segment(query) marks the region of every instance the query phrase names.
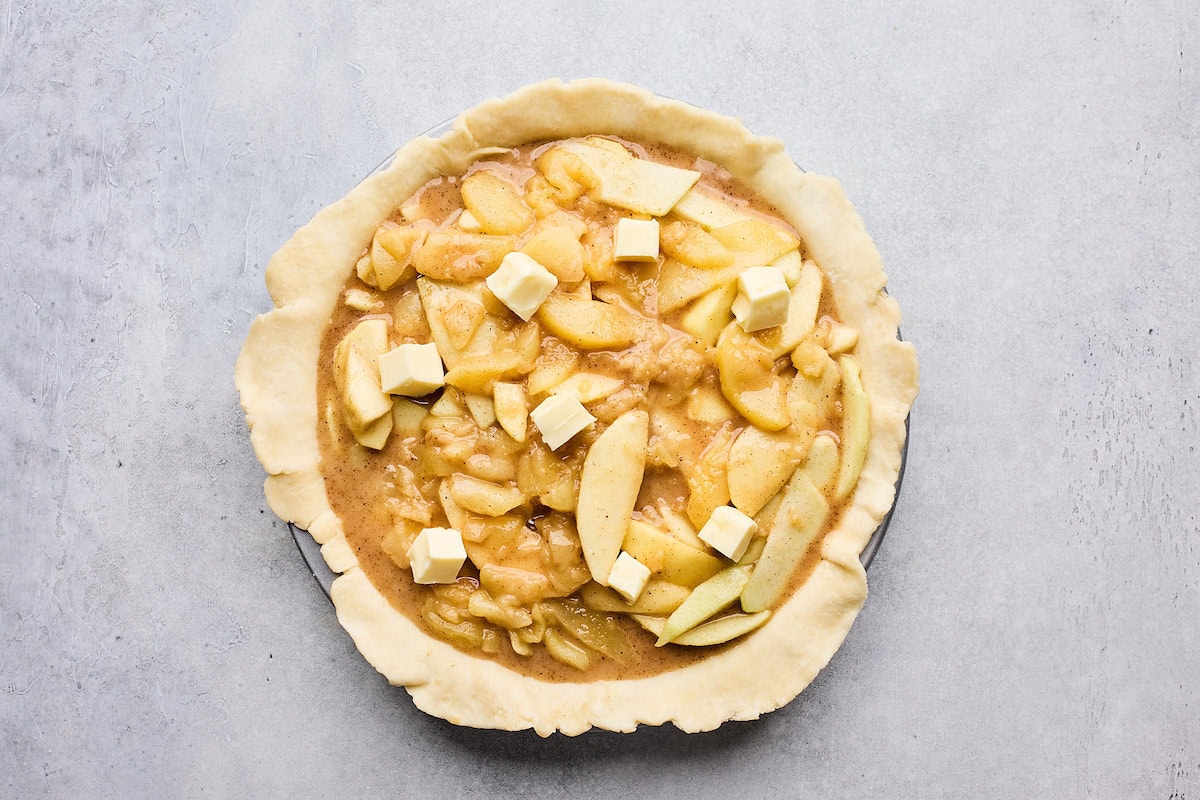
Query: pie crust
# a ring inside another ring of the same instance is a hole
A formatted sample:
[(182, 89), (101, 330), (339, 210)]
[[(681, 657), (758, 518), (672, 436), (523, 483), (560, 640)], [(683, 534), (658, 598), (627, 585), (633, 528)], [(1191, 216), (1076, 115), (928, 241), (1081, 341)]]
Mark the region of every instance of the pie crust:
[[(458, 725), (576, 735), (594, 726), (620, 732), (670, 722), (686, 732), (710, 730), (729, 720), (754, 719), (789, 702), (809, 684), (842, 643), (867, 594), (866, 576), (858, 555), (892, 505), (906, 431), (905, 420), (918, 389), (916, 350), (898, 339), (899, 307), (886, 293), (881, 257), (837, 181), (797, 169), (779, 140), (752, 135), (740, 122), (631, 86), (598, 79), (541, 82), (465, 111), (441, 138), (420, 137), (401, 147), (386, 169), (367, 178), (343, 198), (321, 211), (272, 256), (265, 277), (275, 308), (253, 321), (236, 367), (236, 380), (257, 456), (268, 473), (264, 493), (275, 514), (311, 532), (336, 578), (331, 591), (338, 617), (366, 659), (393, 684), (405, 686), (418, 708)], [(393, 607), (365, 576), (330, 504), (319, 468), (317, 366), (323, 333), (358, 258), (380, 224), (419, 188), (434, 177), (460, 175), (472, 162), (491, 153), (532, 141), (604, 134), (677, 148), (721, 165), (771, 205), (800, 233), (805, 251), (826, 273), (841, 319), (861, 333), (856, 351), (871, 404), (869, 451), (858, 483), (838, 524), (824, 536), (816, 570), (757, 633), (689, 666), (648, 678), (570, 683), (547, 683), (463, 652), (429, 635)]]

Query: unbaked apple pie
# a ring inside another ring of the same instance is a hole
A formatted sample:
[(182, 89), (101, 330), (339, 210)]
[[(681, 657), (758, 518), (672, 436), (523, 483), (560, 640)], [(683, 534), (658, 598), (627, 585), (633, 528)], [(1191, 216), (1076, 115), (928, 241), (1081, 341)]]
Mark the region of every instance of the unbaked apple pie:
[(835, 181), (798, 171), (776, 141), (753, 136), (731, 120), (624, 85), (589, 80), (539, 84), (465, 112), (444, 137), (418, 139), (401, 149), (391, 163), (302, 228), (271, 261), (266, 278), (277, 308), (255, 321), (237, 368), (238, 384), (274, 511), (311, 531), (338, 577), (332, 590), (339, 617), (367, 659), (429, 712), (463, 725), (577, 733), (593, 725), (618, 730), (671, 721), (685, 730), (701, 730), (777, 708), (801, 691), (837, 649), (866, 595), (858, 554), (892, 503), (908, 410), (916, 391), (915, 351), (897, 339), (898, 307), (886, 294), (878, 254)]

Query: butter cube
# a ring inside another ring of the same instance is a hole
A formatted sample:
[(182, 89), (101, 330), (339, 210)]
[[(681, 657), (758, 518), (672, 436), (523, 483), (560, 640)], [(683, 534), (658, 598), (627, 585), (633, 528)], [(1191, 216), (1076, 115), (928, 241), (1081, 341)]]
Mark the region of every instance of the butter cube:
[(790, 301), (790, 293), (783, 271), (777, 267), (749, 267), (742, 272), (738, 280), (738, 293), (732, 305), (732, 312), (743, 329), (748, 333), (784, 324), (787, 320)]
[(622, 217), (617, 223), (615, 229), (613, 258), (618, 261), (655, 262), (659, 255), (659, 245), (660, 235), (658, 220), (640, 220)]
[(736, 561), (744, 555), (750, 541), (757, 529), (757, 525), (753, 519), (734, 507), (728, 506), (720, 506), (714, 510), (709, 519), (698, 533), (700, 539), (730, 559)]
[(557, 449), (575, 435), (595, 422), (595, 419), (584, 407), (576, 395), (569, 393), (552, 395), (542, 402), (529, 415), (542, 435), (543, 440), (552, 451)]
[(414, 580), (417, 584), (446, 584), (455, 582), (459, 571), (467, 557), (461, 534), (458, 530), (450, 528), (426, 528), (421, 531), (407, 551), (407, 556), (410, 562)]
[(645, 589), (651, 574), (650, 569), (626, 552), (622, 551), (612, 566), (608, 579), (608, 586), (620, 594), (630, 603), (635, 602)]
[(526, 254), (514, 252), (505, 255), (499, 268), (486, 279), (486, 285), (498, 299), (524, 321), (529, 321), (540, 306), (557, 285), (557, 278), (541, 264)]
[(380, 356), (378, 360), (383, 392), (413, 397), (421, 397), (444, 385), (444, 374), (442, 361), (435, 343), (421, 344), (405, 343)]

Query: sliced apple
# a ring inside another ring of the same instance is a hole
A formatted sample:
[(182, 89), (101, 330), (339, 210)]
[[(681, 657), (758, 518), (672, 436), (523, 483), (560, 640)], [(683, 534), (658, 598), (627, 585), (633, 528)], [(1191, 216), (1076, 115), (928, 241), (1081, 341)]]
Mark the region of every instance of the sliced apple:
[(783, 378), (773, 372), (774, 362), (769, 351), (749, 335), (735, 322), (731, 322), (722, 333), (717, 344), (716, 360), (722, 392), (732, 405), (751, 423), (765, 431), (776, 431), (785, 428), (790, 421), (787, 405), (787, 385)]
[(637, 339), (639, 328), (636, 320), (631, 313), (621, 307), (600, 301), (581, 299), (573, 295), (558, 293), (549, 296), (538, 309), (538, 318), (548, 331), (566, 341), (588, 350), (620, 348), (630, 345)]
[(843, 381), (842, 460), (834, 493), (834, 501), (839, 502), (849, 496), (857, 481), (865, 461), (870, 432), (870, 404), (868, 395), (862, 385), (859, 364), (852, 356), (843, 355), (839, 360)]
[(825, 426), (832, 412), (833, 404), (837, 397), (837, 390), (842, 380), (840, 367), (821, 351), (820, 357), (824, 362), (819, 377), (810, 377), (802, 370), (797, 372), (788, 388), (786, 401), (788, 410), (794, 424), (807, 426), (815, 431)]
[(376, 286), (381, 290), (385, 291), (402, 282), (411, 279), (415, 271), (412, 265), (412, 256), (425, 240), (427, 233), (426, 229), (408, 226), (402, 227), (385, 225), (378, 229), (373, 239), (370, 254)]
[(683, 221), (675, 221), (662, 225), (660, 235), (660, 247), (666, 255), (684, 264), (703, 269), (715, 269), (728, 266), (733, 263), (734, 255), (732, 251), (706, 231), (699, 225)]
[(512, 237), (491, 235), (453, 230), (447, 230), (430, 234), (413, 258), (413, 266), (418, 273), (434, 279), (457, 283), (467, 283), (485, 278), (497, 269), (505, 255), (513, 250)]
[(418, 437), (421, 433), (421, 425), (428, 413), (428, 408), (403, 397), (394, 397), (393, 402), (393, 414), (394, 432), (402, 438)]
[(529, 409), (525, 386), (518, 383), (508, 383), (497, 381), (493, 388), (493, 404), (496, 417), (500, 425), (515, 441), (523, 443), (527, 437)]
[(659, 216), (667, 214), (701, 177), (700, 172), (681, 169), (634, 157), (630, 153), (620, 154), (606, 147), (587, 142), (569, 142), (561, 147), (578, 155), (596, 176), (598, 184), (591, 192), (592, 197), (600, 202), (637, 213)]
[(522, 504), (525, 499), (520, 490), (512, 486), (503, 486), (460, 473), (451, 476), (448, 480), (450, 496), (458, 506), (468, 511), (491, 517), (500, 516)]
[(722, 568), (723, 562), (719, 559), (684, 543), (670, 534), (664, 533), (639, 520), (632, 520), (622, 546), (624, 551), (650, 569), (652, 573), (672, 583), (690, 587), (696, 586), (711, 577)]
[(823, 433), (816, 436), (810, 448), (806, 459), (801, 469), (818, 489), (824, 493), (829, 493), (834, 487), (834, 482), (838, 474), (839, 458), (839, 450), (836, 438), (831, 433)]
[(806, 262), (797, 281), (790, 291), (788, 317), (783, 325), (754, 334), (757, 340), (770, 350), (772, 358), (778, 358), (791, 351), (814, 330), (823, 286), (823, 275), (813, 262)]
[(649, 424), (648, 414), (641, 410), (632, 410), (618, 417), (592, 444), (583, 465), (576, 512), (578, 532), (587, 564), (594, 580), (605, 585), (610, 571), (620, 551), (641, 486), (644, 473)]
[(352, 432), (359, 444), (374, 450), (381, 450), (385, 446), (394, 426), (392, 414), (385, 414), (361, 429), (352, 429)]
[(674, 644), (688, 646), (715, 646), (745, 635), (761, 627), (771, 616), (771, 611), (764, 611), (754, 614), (733, 614), (709, 621), (673, 639)]
[(463, 397), (466, 407), (472, 418), (480, 429), (486, 429), (492, 426), (497, 420), (496, 410), (491, 397), (486, 395), (468, 393)]
[(496, 381), (514, 377), (519, 374), (522, 361), (519, 353), (510, 349), (504, 349), (491, 354), (471, 355), (460, 360), (445, 375), (445, 383), (469, 393), (482, 394), (490, 394), (493, 390)]
[(713, 237), (735, 252), (737, 263), (743, 266), (759, 266), (769, 264), (788, 252), (799, 248), (799, 241), (789, 233), (767, 222), (756, 219), (746, 219), (712, 230)]
[(743, 610), (750, 613), (762, 611), (775, 606), (786, 592), (793, 574), (824, 525), (829, 512), (829, 505), (824, 496), (802, 470), (797, 470), (789, 481), (762, 554), (755, 565), (753, 574), (741, 594)]
[(442, 319), (451, 343), (455, 349), (460, 351), (465, 349), (478, 330), (485, 317), (486, 312), (482, 303), (468, 297), (463, 297), (452, 300), (442, 311)]
[(520, 233), (535, 223), (534, 213), (522, 200), (520, 192), (513, 184), (486, 170), (482, 170), (465, 177), (460, 184), (461, 194), (465, 207), (475, 217), (484, 233), (503, 235)]
[(651, 578), (643, 592), (635, 602), (631, 604), (613, 590), (593, 582), (585, 584), (580, 590), (580, 597), (587, 606), (598, 611), (632, 613), (654, 615), (669, 615), (685, 601), (691, 592), (689, 588), (658, 579)]
[(659, 616), (644, 614), (630, 614), (631, 618), (640, 625), (643, 629), (657, 637), (661, 634), (666, 624), (667, 618), (663, 616)]
[(671, 614), (655, 645), (661, 647), (705, 621), (737, 600), (749, 579), (751, 567), (747, 566), (735, 566), (726, 568), (695, 588), (685, 601)]
[(710, 346), (715, 346), (722, 331), (733, 319), (731, 308), (738, 292), (738, 285), (734, 282), (730, 282), (707, 293), (694, 302), (681, 318), (679, 327)]
[(585, 276), (584, 265), (585, 253), (578, 234), (567, 226), (553, 226), (537, 232), (519, 251), (528, 255), (552, 273), (562, 283), (573, 283), (583, 280)]
[(682, 307), (697, 298), (718, 288), (736, 284), (738, 276), (742, 270), (742, 266), (737, 264), (719, 269), (707, 270), (689, 266), (668, 257), (660, 267), (658, 286), (658, 309), (660, 313), (667, 313)]
[(783, 273), (786, 281), (789, 287), (794, 287), (799, 279), (803, 266), (803, 259), (798, 249), (788, 252), (773, 261), (770, 265), (780, 269)]
[(555, 387), (554, 394), (567, 393), (574, 394), (581, 403), (585, 404), (606, 398), (623, 388), (624, 382), (619, 379), (596, 373), (578, 372)]
[(766, 433), (752, 426), (742, 431), (734, 442), (729, 455), (728, 472), (729, 494), (734, 506), (747, 515), (753, 518), (787, 482), (804, 456), (803, 451), (793, 436), (787, 433)]
[(720, 425), (725, 422), (734, 420), (737, 413), (724, 397), (718, 388), (706, 384), (702, 384), (694, 389), (688, 396), (686, 403), (686, 414), (688, 419), (708, 425)]
[(672, 213), (684, 220), (700, 225), (709, 230), (726, 226), (751, 217), (745, 209), (733, 205), (717, 194), (699, 185), (695, 185), (672, 207)]
[(716, 508), (729, 502), (729, 485), (727, 473), (730, 450), (736, 435), (731, 425), (718, 430), (695, 461), (687, 460), (681, 462), (689, 493), (686, 509), (690, 520), (696, 528), (702, 527)]

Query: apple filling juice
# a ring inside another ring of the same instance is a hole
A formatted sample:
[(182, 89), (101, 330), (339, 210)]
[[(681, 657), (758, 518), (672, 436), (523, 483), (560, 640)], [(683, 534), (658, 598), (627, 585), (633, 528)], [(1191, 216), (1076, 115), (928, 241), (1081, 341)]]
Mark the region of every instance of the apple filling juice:
[[(379, 228), (348, 282), (324, 337), (318, 390), (321, 467), (331, 503), (365, 572), (395, 607), (431, 634), (461, 649), (551, 681), (641, 677), (682, 666), (751, 635), (807, 576), (818, 559), (819, 543), (853, 488), (865, 454), (869, 410), (853, 355), (858, 333), (840, 324), (820, 267), (808, 259), (794, 230), (715, 165), (668, 150), (593, 137), (521, 147), (476, 163), (464, 176), (431, 181)], [(429, 558), (413, 544), (428, 528), (450, 529), (466, 554), (459, 569), (449, 554), (449, 580), (418, 584)], [(411, 345), (425, 345), (420, 362), (407, 360)]]

